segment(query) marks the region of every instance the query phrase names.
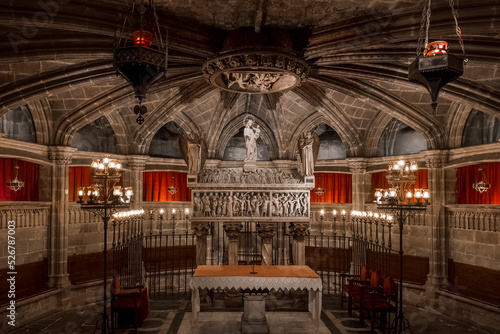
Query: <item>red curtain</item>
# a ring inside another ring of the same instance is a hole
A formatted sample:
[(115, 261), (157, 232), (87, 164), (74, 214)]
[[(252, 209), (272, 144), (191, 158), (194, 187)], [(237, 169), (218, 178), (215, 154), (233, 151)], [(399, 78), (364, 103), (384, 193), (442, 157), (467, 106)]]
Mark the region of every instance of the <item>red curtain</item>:
[[(39, 166), (38, 164), (16, 159), (6, 158), (0, 158), (0, 201), (39, 201)], [(18, 174), (18, 179), (24, 182), (24, 187), (16, 192), (11, 190), (7, 187), (7, 183), (16, 177), (16, 172), (15, 167), (17, 163), (19, 167)]]
[(90, 167), (74, 166), (76, 167), (69, 167), (69, 201), (75, 201), (79, 200), (77, 195), (77, 191), (79, 187), (86, 187), (91, 185), (93, 180), (92, 177), (92, 168)]
[[(187, 173), (177, 172), (143, 172), (143, 201), (191, 201), (191, 191), (187, 186)], [(177, 188), (177, 192), (172, 195), (168, 190), (172, 185)]]
[[(500, 162), (495, 163), (484, 163), (484, 164), (461, 167), (457, 169), (457, 186), (458, 204), (500, 204)], [(481, 180), (479, 169), (480, 167), (484, 172), (485, 181), (491, 185), (491, 188), (485, 192), (480, 193), (472, 187), (473, 183)]]
[(311, 192), (311, 202), (345, 203), (352, 203), (352, 175), (343, 173), (315, 173), (315, 187), (325, 189), (325, 193), (320, 196), (313, 190)]
[[(372, 189), (371, 194), (374, 194), (376, 188), (380, 188), (385, 189), (390, 188), (390, 185), (387, 180), (385, 171), (382, 172), (372, 173), (372, 182), (371, 187)], [(428, 189), (428, 169), (418, 169), (416, 173), (416, 180), (415, 185), (410, 189)]]

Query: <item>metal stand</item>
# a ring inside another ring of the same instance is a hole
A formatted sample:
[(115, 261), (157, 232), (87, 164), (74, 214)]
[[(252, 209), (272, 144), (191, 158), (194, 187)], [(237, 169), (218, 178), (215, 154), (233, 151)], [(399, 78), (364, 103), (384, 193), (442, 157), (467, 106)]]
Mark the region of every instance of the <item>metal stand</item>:
[[(95, 202), (91, 200), (89, 203), (84, 203), (80, 201), (82, 211), (83, 210), (89, 211), (101, 217), (103, 221), (104, 235), (104, 240), (103, 257), (104, 261), (103, 268), (103, 307), (101, 329), (101, 333), (104, 334), (111, 333), (109, 326), (109, 321), (107, 309), (107, 235), (108, 225), (112, 214), (119, 209), (129, 207), (129, 203), (119, 203), (117, 198), (109, 199), (109, 187), (108, 182), (112, 181), (116, 181), (115, 178), (106, 175), (102, 177), (103, 183), (103, 190), (104, 200)], [(97, 330), (97, 323), (96, 325), (96, 332)]]
[(409, 321), (404, 318), (403, 307), (403, 253), (403, 224), (406, 219), (414, 216), (418, 212), (426, 210), (426, 206), (418, 204), (378, 204), (378, 209), (394, 215), (395, 220), (398, 222), (400, 235), (400, 248), (399, 252), (400, 260), (400, 271), (399, 294), (399, 309), (397, 317), (394, 321), (395, 326), (394, 334), (408, 333), (412, 333)]

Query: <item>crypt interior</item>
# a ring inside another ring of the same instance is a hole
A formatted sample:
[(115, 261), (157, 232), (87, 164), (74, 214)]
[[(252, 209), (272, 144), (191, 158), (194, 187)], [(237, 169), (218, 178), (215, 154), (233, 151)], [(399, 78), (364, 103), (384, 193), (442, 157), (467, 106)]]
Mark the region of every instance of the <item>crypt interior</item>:
[[(243, 333), (297, 333), (315, 328), (321, 333), (369, 332), (374, 324), (377, 333), (403, 332), (430, 333), (434, 319), (453, 319), (462, 325), (487, 333), (500, 333), (500, 15), (498, 0), (345, 0), (155, 0), (110, 0), (15, 0), (0, 3), (0, 217), (1, 333), (9, 331), (10, 282), (4, 279), (15, 269), (15, 323), (20, 332), (50, 313), (94, 305), (92, 323), (102, 333), (114, 322), (118, 300), (111, 289), (119, 276), (121, 288), (140, 286), (139, 332), (167, 301), (184, 301), (186, 317), (207, 323), (207, 312), (238, 312), (232, 319)], [(231, 286), (202, 286), (193, 275), (200, 265), (215, 266), (238, 265), (259, 272), (263, 266), (309, 266), (321, 286), (307, 295), (307, 286), (292, 288), (283, 285), (259, 295), (262, 311), (256, 325), (246, 318), (246, 306), (258, 303)], [(369, 312), (371, 303), (355, 294), (349, 277), (362, 278), (365, 269), (394, 279), (396, 305), (390, 299), (389, 321)], [(176, 316), (168, 327), (150, 331), (156, 333), (174, 333), (185, 324)], [(448, 41), (448, 51), (426, 49), (426, 42)], [(272, 328), (281, 308), (288, 312), (280, 332)], [(313, 315), (300, 325), (293, 324), (294, 312), (307, 314), (308, 306)], [(223, 333), (193, 325), (185, 333)], [(409, 170), (394, 171), (399, 160), (408, 162)], [(116, 212), (132, 210), (131, 215), (111, 216)], [(135, 43), (127, 44), (133, 31)]]

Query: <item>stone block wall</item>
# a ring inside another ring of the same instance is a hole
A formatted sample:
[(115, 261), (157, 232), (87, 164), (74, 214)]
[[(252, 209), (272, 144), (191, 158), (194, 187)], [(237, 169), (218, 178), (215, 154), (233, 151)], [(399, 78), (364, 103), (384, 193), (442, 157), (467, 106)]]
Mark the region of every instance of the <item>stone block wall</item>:
[(451, 228), (449, 232), (449, 257), (456, 262), (479, 266), (497, 270), (500, 266), (500, 231), (485, 231)]
[(49, 205), (39, 204), (31, 204), (17, 203), (16, 205), (0, 206), (0, 243), (2, 246), (0, 249), (0, 268), (7, 268), (8, 246), (8, 232), (7, 234), (8, 221), (15, 221), (15, 233), (11, 235), (15, 237), (15, 253), (15, 264), (20, 265), (32, 262), (40, 261), (48, 256), (47, 250), (48, 246), (48, 221), (50, 209)]

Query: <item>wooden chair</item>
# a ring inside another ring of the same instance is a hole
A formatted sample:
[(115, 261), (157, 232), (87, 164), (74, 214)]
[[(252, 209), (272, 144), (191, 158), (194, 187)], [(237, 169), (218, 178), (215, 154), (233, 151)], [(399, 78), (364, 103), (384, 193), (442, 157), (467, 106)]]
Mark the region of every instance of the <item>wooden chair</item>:
[(373, 291), (377, 291), (381, 287), (382, 283), (382, 276), (380, 270), (372, 270), (370, 273), (370, 279), (367, 281), (349, 280), (350, 284), (353, 285), (352, 291), (349, 297), (349, 307), (348, 311), (350, 316), (352, 316), (352, 305), (353, 301), (358, 302), (360, 306), (360, 323), (363, 323), (363, 317), (362, 319), (363, 309), (362, 301), (367, 292)]
[(120, 325), (120, 315), (125, 319), (130, 319), (130, 314), (132, 314), (133, 323), (128, 325), (127, 327), (134, 328), (136, 334), (138, 325), (142, 323), (142, 309), (143, 305), (142, 296), (142, 290), (145, 286), (127, 287), (122, 287), (119, 276), (113, 275), (113, 279), (111, 285), (111, 320), (112, 334), (115, 328), (120, 328), (116, 325)]
[[(371, 314), (371, 333), (374, 333), (374, 325), (377, 313), (381, 313), (381, 325), (386, 314), (391, 313), (397, 314), (398, 301), (397, 290), (398, 287), (391, 276), (387, 276), (384, 280), (382, 289), (373, 289), (369, 292), (366, 290), (362, 291), (360, 319), (363, 324), (364, 318), (364, 310), (368, 310)], [(383, 313), (384, 318), (382, 318)]]
[[(349, 305), (349, 315), (351, 315), (352, 305), (352, 299), (351, 295), (354, 293), (359, 292), (360, 286), (362, 284), (369, 284), (369, 278), (370, 272), (366, 266), (362, 266), (360, 269), (360, 275), (341, 274), (342, 283), (341, 296), (341, 308), (343, 308), (344, 300), (344, 293), (346, 293), (348, 297)], [(347, 282), (344, 280), (347, 279)]]

